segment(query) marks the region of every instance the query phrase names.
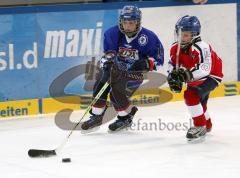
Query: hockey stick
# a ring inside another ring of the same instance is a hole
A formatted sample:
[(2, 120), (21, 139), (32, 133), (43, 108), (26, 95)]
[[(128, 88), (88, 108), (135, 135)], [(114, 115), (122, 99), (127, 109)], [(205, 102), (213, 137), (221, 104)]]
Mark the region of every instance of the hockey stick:
[(179, 57), (180, 51), (181, 41), (182, 31), (181, 27), (179, 28), (178, 29), (177, 36), (178, 34), (177, 38), (178, 36), (177, 41), (178, 39), (177, 44), (178, 42), (176, 57), (176, 69), (178, 72), (179, 68)]
[(30, 149), (28, 152), (29, 157), (36, 158), (42, 157), (44, 158), (48, 157), (55, 156), (60, 152), (67, 142), (74, 131), (78, 126), (82, 120), (83, 120), (86, 115), (91, 109), (92, 105), (94, 105), (103, 93), (107, 88), (109, 85), (109, 84), (107, 81), (98, 93), (94, 98), (85, 111), (83, 115), (79, 121), (76, 124), (67, 136), (63, 141), (56, 149), (52, 150), (46, 150), (34, 149)]

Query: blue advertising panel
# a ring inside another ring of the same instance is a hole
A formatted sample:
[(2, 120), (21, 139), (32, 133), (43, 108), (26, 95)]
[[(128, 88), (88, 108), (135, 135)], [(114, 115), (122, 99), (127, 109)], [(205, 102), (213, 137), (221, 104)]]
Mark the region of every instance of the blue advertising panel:
[[(102, 44), (103, 32), (108, 28), (116, 24), (118, 15), (118, 10), (103, 10), (93, 11), (88, 11), (49, 12), (34, 13), (10, 14), (4, 14), (0, 15), (0, 71), (1, 75), (0, 80), (1, 85), (0, 92), (0, 101), (49, 97), (49, 87), (53, 81), (57, 77), (67, 70), (73, 67), (81, 64), (85, 64), (93, 58), (99, 58), (102, 53)], [(85, 80), (82, 75), (70, 82), (66, 88), (66, 92), (83, 94), (85, 91), (82, 85)]]

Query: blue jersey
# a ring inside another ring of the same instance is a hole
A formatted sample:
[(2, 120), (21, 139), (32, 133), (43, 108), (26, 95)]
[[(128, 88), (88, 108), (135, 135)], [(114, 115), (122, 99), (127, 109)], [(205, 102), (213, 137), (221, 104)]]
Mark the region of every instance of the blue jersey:
[(104, 34), (104, 53), (110, 52), (114, 52), (118, 54), (118, 59), (124, 63), (133, 64), (135, 60), (142, 60), (148, 58), (146, 57), (151, 57), (155, 59), (155, 64), (158, 66), (163, 65), (164, 61), (164, 50), (162, 45), (160, 41), (155, 33), (145, 28), (142, 28), (138, 34), (134, 37), (130, 39), (129, 39), (120, 31), (118, 26), (114, 26), (107, 30)]

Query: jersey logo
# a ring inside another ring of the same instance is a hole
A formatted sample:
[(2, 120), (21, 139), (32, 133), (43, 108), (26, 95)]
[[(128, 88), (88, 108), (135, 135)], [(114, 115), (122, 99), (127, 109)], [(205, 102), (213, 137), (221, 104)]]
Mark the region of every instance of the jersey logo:
[(121, 57), (127, 60), (127, 59), (138, 60), (139, 56), (138, 58), (138, 50), (134, 49), (125, 48), (123, 47), (119, 47), (119, 52), (118, 52), (120, 57)]
[(202, 66), (201, 64), (201, 69), (205, 71), (209, 71), (210, 69), (210, 64), (203, 64)]
[(145, 35), (143, 34), (139, 37), (138, 42), (140, 46), (145, 46), (148, 42), (148, 37)]

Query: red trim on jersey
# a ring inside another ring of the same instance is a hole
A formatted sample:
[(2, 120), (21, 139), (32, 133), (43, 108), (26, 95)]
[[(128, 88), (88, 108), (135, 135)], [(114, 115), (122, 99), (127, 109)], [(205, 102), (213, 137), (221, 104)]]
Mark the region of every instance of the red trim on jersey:
[(148, 58), (149, 64), (149, 69), (150, 71), (154, 70), (155, 63), (153, 62), (155, 61), (154, 58), (150, 58), (152, 57)]

